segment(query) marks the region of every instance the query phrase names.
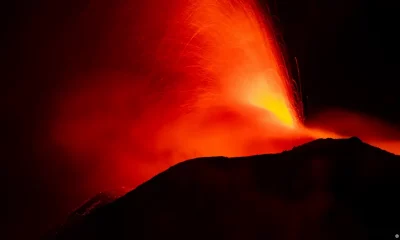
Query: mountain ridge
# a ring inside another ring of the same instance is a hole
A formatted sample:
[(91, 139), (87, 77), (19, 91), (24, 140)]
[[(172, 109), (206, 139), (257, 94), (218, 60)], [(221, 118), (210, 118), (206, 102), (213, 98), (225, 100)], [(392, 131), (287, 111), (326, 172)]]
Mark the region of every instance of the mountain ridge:
[(364, 143), (356, 137), (347, 139), (320, 139), (277, 154), (266, 154), (243, 157), (205, 157), (188, 160), (175, 165), (110, 203), (95, 209), (78, 221), (58, 230), (51, 239), (96, 239), (106, 237), (114, 239), (154, 239), (163, 237), (178, 239), (202, 239), (206, 237), (231, 239), (393, 239), (400, 226), (400, 221), (396, 219), (400, 212), (400, 197), (394, 192), (400, 188), (400, 157)]

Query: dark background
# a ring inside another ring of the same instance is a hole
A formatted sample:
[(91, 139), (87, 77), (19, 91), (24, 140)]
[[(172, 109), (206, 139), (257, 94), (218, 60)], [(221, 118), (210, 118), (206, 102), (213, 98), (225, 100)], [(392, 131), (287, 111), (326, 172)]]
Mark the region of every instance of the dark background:
[[(2, 159), (2, 174), (5, 192), (2, 198), (4, 209), (2, 216), (6, 216), (5, 239), (22, 239), (43, 234), (54, 221), (59, 221), (74, 203), (66, 203), (75, 196), (69, 196), (57, 189), (57, 183), (53, 181), (51, 173), (45, 171), (35, 149), (35, 139), (46, 126), (48, 99), (60, 83), (82, 69), (89, 69), (96, 65), (99, 52), (103, 51), (113, 52), (113, 47), (101, 42), (102, 30), (106, 27), (109, 14), (119, 1), (49, 1), (40, 0), (32, 2), (16, 1), (2, 7), (4, 19), (2, 53), (3, 58), (2, 83), (3, 125), (4, 147)], [(278, 33), (283, 38), (289, 58), (297, 57), (299, 63), (303, 96), (307, 99), (306, 116), (310, 118), (319, 112), (332, 107), (338, 107), (368, 114), (400, 126), (400, 100), (398, 87), (400, 62), (398, 57), (400, 52), (397, 15), (399, 10), (394, 1), (370, 0), (339, 0), (335, 1), (321, 0), (270, 0), (269, 9), (274, 17)], [(72, 176), (66, 171), (63, 176), (74, 181)], [(81, 23), (82, 12), (88, 14)], [(54, 169), (58, 166), (54, 164), (47, 168)], [(111, 59), (109, 65), (116, 64)]]
[(371, 1), (356, 0), (346, 1), (342, 0), (336, 1), (309, 0), (305, 1), (283, 0), (275, 3), (287, 48), (291, 57), (297, 56), (299, 63), (304, 95), (308, 95), (308, 115), (329, 107), (340, 107), (366, 113), (399, 124), (399, 109), (400, 99), (397, 86), (398, 76), (397, 70), (399, 65), (398, 57), (399, 53), (398, 20), (396, 12), (399, 8), (391, 1)]

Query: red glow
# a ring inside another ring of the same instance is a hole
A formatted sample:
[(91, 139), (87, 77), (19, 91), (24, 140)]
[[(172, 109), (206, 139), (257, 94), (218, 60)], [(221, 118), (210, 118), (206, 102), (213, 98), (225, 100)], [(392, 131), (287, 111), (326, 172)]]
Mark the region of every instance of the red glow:
[[(85, 164), (85, 160), (97, 166), (99, 178), (109, 181), (101, 172), (108, 171), (107, 176), (135, 185), (142, 182), (171, 165), (188, 158), (217, 155), (234, 156), (278, 152), (288, 149), (316, 138), (349, 136), (356, 135), (368, 142), (399, 154), (399, 142), (385, 140), (388, 136), (378, 138), (373, 135), (360, 136), (375, 129), (380, 129), (384, 124), (370, 125), (358, 125), (346, 132), (339, 132), (346, 127), (335, 125), (330, 125), (323, 121), (324, 125), (314, 124), (312, 128), (302, 126), (301, 106), (298, 102), (272, 32), (264, 23), (266, 18), (261, 14), (254, 0), (197, 0), (190, 3), (183, 1), (170, 1), (169, 11), (176, 13), (172, 16), (163, 16), (168, 29), (157, 42), (148, 40), (164, 25), (153, 19), (148, 19), (148, 30), (135, 26), (141, 34), (132, 44), (139, 38), (141, 46), (147, 47), (140, 54), (132, 53), (132, 58), (141, 57), (152, 71), (144, 74), (139, 71), (117, 70), (95, 72), (78, 77), (79, 88), (75, 88), (61, 96), (52, 133), (54, 143), (78, 160), (75, 164)], [(366, 118), (355, 115), (339, 122), (345, 125), (352, 119), (366, 122)], [(127, 16), (124, 8), (120, 16)], [(332, 123), (340, 117), (330, 118)]]

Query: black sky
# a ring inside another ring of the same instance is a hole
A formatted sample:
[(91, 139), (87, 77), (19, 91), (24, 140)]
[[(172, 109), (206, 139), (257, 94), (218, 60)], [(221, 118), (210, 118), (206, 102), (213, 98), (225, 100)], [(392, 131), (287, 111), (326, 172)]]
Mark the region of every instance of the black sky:
[[(43, 0), (34, 2), (22, 1), (10, 3), (2, 8), (5, 25), (2, 29), (5, 42), (2, 46), (4, 63), (2, 90), (4, 117), (5, 146), (3, 159), (6, 195), (6, 239), (19, 239), (23, 236), (36, 236), (47, 228), (52, 219), (65, 215), (65, 209), (49, 211), (53, 203), (65, 197), (54, 193), (57, 185), (48, 178), (49, 174), (38, 174), (40, 167), (35, 150), (34, 139), (46, 124), (46, 111), (44, 107), (59, 83), (82, 69), (87, 69), (97, 64), (96, 55), (104, 42), (98, 40), (102, 28), (107, 25), (107, 15), (113, 7), (117, 5), (117, 1), (48, 1)], [(307, 116), (311, 116), (327, 108), (338, 107), (365, 113), (400, 126), (400, 99), (398, 87), (400, 63), (400, 36), (398, 32), (398, 14), (399, 8), (395, 6), (395, 1), (379, 0), (270, 0), (269, 9), (275, 17), (276, 25), (291, 59), (298, 57), (304, 96), (307, 96)], [(84, 23), (79, 22), (81, 11), (91, 5), (89, 20)], [(64, 32), (79, 35), (79, 37), (68, 37)]]
[(304, 90), (304, 94), (308, 96), (308, 115), (332, 106), (359, 111), (399, 124), (399, 109), (400, 99), (397, 86), (399, 61), (398, 57), (399, 53), (398, 18), (395, 13), (398, 9), (392, 1), (366, 1), (358, 0), (320, 1), (316, 0), (296, 1), (284, 0), (277, 3), (278, 14), (285, 41), (291, 57), (295, 56), (299, 59), (301, 78)]

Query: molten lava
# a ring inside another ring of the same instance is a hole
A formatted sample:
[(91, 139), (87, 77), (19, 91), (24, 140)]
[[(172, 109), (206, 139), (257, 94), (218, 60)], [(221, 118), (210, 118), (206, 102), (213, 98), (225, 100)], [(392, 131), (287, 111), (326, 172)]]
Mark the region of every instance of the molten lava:
[[(134, 24), (129, 40), (117, 43), (128, 52), (135, 43), (142, 48), (131, 53), (132, 58), (139, 58), (145, 66), (134, 67), (133, 60), (115, 69), (93, 71), (77, 78), (78, 87), (65, 92), (61, 97), (56, 112), (55, 126), (52, 132), (52, 140), (65, 152), (77, 159), (74, 163), (75, 167), (90, 165), (98, 181), (121, 183), (136, 185), (175, 163), (192, 157), (218, 155), (232, 156), (279, 152), (316, 138), (359, 135), (369, 131), (368, 127), (353, 128), (346, 132), (341, 132), (342, 126), (324, 128), (325, 120), (306, 128), (302, 122), (302, 109), (280, 53), (279, 47), (270, 26), (265, 24), (267, 17), (263, 16), (255, 0), (223, 0), (167, 1), (159, 0), (159, 5), (166, 6), (159, 22), (147, 16), (139, 16), (137, 22), (147, 23), (146, 27)], [(389, 141), (369, 135), (361, 139), (398, 154), (400, 144), (397, 140)], [(118, 31), (117, 25), (128, 21), (130, 8), (122, 7), (114, 23)], [(374, 129), (379, 129), (382, 124), (377, 124)]]

